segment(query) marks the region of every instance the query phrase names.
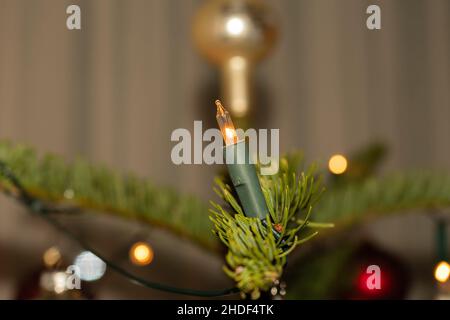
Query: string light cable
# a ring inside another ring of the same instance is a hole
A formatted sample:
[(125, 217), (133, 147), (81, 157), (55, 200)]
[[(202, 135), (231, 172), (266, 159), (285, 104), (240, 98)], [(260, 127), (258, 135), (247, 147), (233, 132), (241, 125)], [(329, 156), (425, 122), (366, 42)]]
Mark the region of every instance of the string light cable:
[(0, 175), (9, 181), (15, 188), (15, 193), (7, 192), (8, 195), (13, 197), (30, 211), (37, 214), (58, 230), (64, 234), (73, 241), (77, 243), (85, 250), (89, 251), (102, 260), (108, 267), (129, 280), (134, 283), (151, 289), (183, 295), (202, 297), (209, 297), (211, 298), (225, 296), (239, 293), (239, 289), (235, 287), (231, 288), (214, 290), (202, 290), (187, 288), (181, 288), (165, 284), (147, 280), (137, 276), (123, 268), (107, 258), (61, 223), (50, 214), (55, 213), (66, 213), (79, 212), (78, 208), (61, 208), (48, 205), (30, 194), (23, 186), (18, 178), (5, 162), (0, 160)]

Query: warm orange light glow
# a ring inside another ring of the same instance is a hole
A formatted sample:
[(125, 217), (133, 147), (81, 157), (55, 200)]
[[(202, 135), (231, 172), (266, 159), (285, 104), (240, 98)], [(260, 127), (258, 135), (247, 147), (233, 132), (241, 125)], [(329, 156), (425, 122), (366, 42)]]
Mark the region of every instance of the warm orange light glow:
[(228, 112), (223, 106), (219, 100), (216, 100), (215, 103), (216, 103), (217, 111), (216, 118), (223, 136), (226, 145), (230, 145), (236, 143), (238, 139), (237, 134), (230, 116)]
[(236, 131), (232, 128), (227, 128), (229, 127), (225, 128), (225, 133), (227, 140), (234, 140), (236, 136)]
[(133, 264), (141, 266), (147, 265), (151, 263), (153, 261), (154, 255), (153, 251), (149, 244), (148, 244), (144, 242), (137, 242), (131, 247), (129, 255), (130, 255), (130, 260), (131, 260)]
[(442, 261), (436, 266), (434, 274), (436, 280), (442, 283), (447, 282), (450, 277), (450, 265), (446, 261)]
[(337, 154), (335, 155), (334, 155), (330, 158), (328, 166), (329, 166), (329, 169), (332, 173), (337, 175), (342, 174), (347, 170), (348, 163), (346, 158), (343, 155)]
[(43, 256), (43, 260), (46, 267), (53, 267), (58, 264), (59, 261), (60, 263), (61, 258), (61, 254), (57, 247), (51, 247), (50, 248), (46, 250)]

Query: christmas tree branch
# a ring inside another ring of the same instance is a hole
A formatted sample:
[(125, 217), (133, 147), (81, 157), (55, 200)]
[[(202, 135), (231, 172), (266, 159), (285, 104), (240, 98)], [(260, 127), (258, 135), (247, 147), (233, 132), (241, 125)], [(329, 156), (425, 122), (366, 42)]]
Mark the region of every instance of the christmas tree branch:
[[(154, 186), (149, 180), (138, 178), (131, 174), (121, 175), (104, 167), (92, 165), (80, 159), (70, 164), (65, 162), (61, 157), (48, 154), (42, 157), (38, 157), (33, 149), (22, 145), (12, 145), (6, 142), (0, 142), (0, 159), (13, 171), (29, 194), (44, 202), (77, 208), (81, 210), (89, 210), (114, 214), (122, 217), (137, 219), (156, 226), (166, 228), (178, 235), (192, 239), (201, 245), (208, 248), (217, 248), (217, 243), (210, 231), (211, 227), (207, 217), (207, 207), (199, 200), (192, 196), (181, 195), (173, 189)], [(11, 193), (16, 192), (14, 185), (0, 175), (0, 191)]]
[(62, 208), (56, 208), (51, 205), (44, 203), (39, 199), (30, 194), (24, 187), (19, 179), (6, 163), (0, 160), (0, 176), (10, 184), (10, 187), (14, 188), (14, 192), (5, 192), (10, 196), (14, 198), (31, 212), (35, 213), (52, 225), (66, 236), (79, 244), (85, 250), (90, 252), (99, 258), (111, 269), (135, 283), (143, 286), (149, 288), (182, 295), (187, 295), (201, 297), (217, 297), (235, 294), (239, 292), (236, 287), (216, 290), (202, 290), (176, 287), (162, 283), (151, 281), (140, 277), (128, 271), (111, 260), (107, 258), (92, 247), (84, 240), (62, 224), (51, 213), (56, 213), (67, 212)]
[[(328, 222), (335, 222), (338, 231), (346, 227), (365, 222), (368, 217), (375, 217), (418, 209), (431, 210), (444, 209), (450, 207), (450, 177), (449, 173), (415, 172), (398, 173), (379, 178), (372, 176), (377, 161), (365, 161), (375, 157), (380, 160), (381, 148), (369, 150), (359, 163), (350, 161), (350, 173), (339, 182), (332, 184), (318, 203), (322, 188), (314, 167), (304, 170), (302, 159), (296, 153), (280, 160), (280, 173), (275, 176), (261, 176), (260, 180), (269, 210), (268, 225), (262, 224), (259, 220), (245, 217), (233, 189), (229, 187), (226, 178), (218, 179), (216, 191), (223, 199), (226, 205), (213, 203), (211, 213), (215, 233), (228, 248), (225, 272), (235, 280), (240, 290), (255, 297), (269, 288), (273, 281), (281, 277), (286, 261), (286, 256), (299, 245), (315, 236), (317, 228), (333, 226)], [(57, 156), (47, 155), (39, 158), (31, 148), (2, 142), (0, 146), (0, 161), (6, 163), (32, 197), (40, 200), (40, 204), (46, 203), (51, 204), (52, 211), (71, 212), (78, 210), (90, 210), (111, 213), (122, 217), (139, 219), (153, 225), (166, 228), (177, 234), (190, 238), (209, 248), (216, 248), (218, 243), (211, 234), (211, 224), (206, 217), (208, 208), (200, 201), (193, 197), (181, 195), (172, 189), (157, 187), (147, 180), (130, 175), (121, 175), (103, 167), (89, 164), (81, 159), (69, 164)], [(17, 189), (9, 179), (0, 175), (0, 192), (17, 194)], [(273, 237), (272, 228), (281, 234), (280, 238)], [(312, 213), (315, 221), (309, 221)], [(45, 205), (39, 210), (46, 211)], [(320, 233), (332, 234), (328, 231)]]
[[(216, 248), (216, 242), (209, 231), (211, 226), (206, 218), (207, 206), (194, 197), (181, 195), (172, 189), (154, 186), (150, 181), (130, 175), (121, 175), (104, 167), (92, 165), (83, 160), (78, 160), (71, 164), (66, 163), (61, 157), (47, 154), (39, 158), (33, 149), (20, 145), (12, 145), (6, 142), (0, 142), (0, 159), (9, 165), (32, 195), (42, 200), (55, 204), (61, 203), (81, 209), (86, 209), (114, 214), (122, 217), (138, 219), (153, 225), (166, 228), (177, 234), (190, 238), (209, 248)], [(353, 179), (330, 186), (315, 210), (315, 224), (308, 222), (310, 227), (328, 226), (328, 222), (334, 222), (339, 227), (363, 222), (366, 217), (384, 215), (417, 209), (429, 209), (446, 208), (450, 206), (450, 177), (449, 173), (415, 172), (392, 174), (378, 179), (372, 176)], [(281, 160), (282, 175), (291, 177), (301, 163), (298, 153)], [(350, 169), (355, 168), (367, 167), (367, 155), (380, 154), (380, 146), (369, 148), (369, 152), (360, 153), (358, 157), (366, 159), (362, 162), (351, 161)], [(0, 177), (0, 192), (15, 192), (6, 179)], [(282, 201), (283, 193), (280, 185), (272, 190), (274, 203)], [(263, 177), (262, 182), (265, 191), (270, 183), (273, 187), (280, 175), (274, 177)], [(287, 220), (281, 220), (278, 212), (271, 210), (272, 221), (279, 221), (281, 226), (285, 227)], [(304, 222), (302, 218), (298, 218), (298, 223)], [(291, 188), (295, 181), (290, 179)], [(309, 179), (300, 179), (304, 183)], [(301, 190), (296, 194), (305, 194)], [(295, 208), (291, 208), (290, 217)], [(363, 170), (357, 169), (358, 175)], [(306, 176), (312, 176), (307, 171)]]
[[(270, 214), (266, 219), (268, 223), (264, 225), (260, 219), (246, 217), (237, 199), (233, 194), (234, 190), (225, 182), (226, 178), (216, 179), (217, 188), (216, 192), (227, 205), (222, 205), (212, 202), (211, 217), (215, 227), (214, 232), (228, 248), (224, 269), (225, 273), (235, 281), (237, 286), (243, 294), (250, 294), (253, 299), (257, 299), (262, 291), (267, 291), (282, 275), (286, 262), (287, 255), (300, 245), (314, 237), (318, 233), (310, 228), (333, 226), (329, 224), (315, 224), (309, 221), (310, 215), (322, 192), (321, 182), (315, 174), (315, 166), (310, 167), (305, 173), (297, 174), (298, 167), (303, 164), (300, 158), (282, 158), (279, 174), (272, 176), (261, 176), (260, 181)], [(281, 235), (278, 239), (274, 236), (273, 228)]]
[(328, 190), (318, 206), (315, 218), (319, 222), (334, 221), (337, 227), (347, 227), (355, 224), (362, 223), (371, 217), (377, 217), (416, 210), (426, 210), (433, 212), (450, 208), (450, 177), (449, 173), (417, 172), (412, 172), (398, 173), (378, 178), (371, 177), (361, 181), (349, 182)]

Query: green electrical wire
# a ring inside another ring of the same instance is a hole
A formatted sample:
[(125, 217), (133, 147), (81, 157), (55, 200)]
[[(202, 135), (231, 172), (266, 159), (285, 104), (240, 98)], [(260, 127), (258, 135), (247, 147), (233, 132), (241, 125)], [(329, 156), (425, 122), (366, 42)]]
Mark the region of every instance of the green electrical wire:
[(0, 160), (0, 174), (4, 177), (16, 188), (18, 193), (15, 197), (17, 200), (31, 211), (36, 213), (69, 238), (78, 243), (84, 249), (91, 252), (103, 261), (108, 267), (131, 281), (135, 283), (151, 289), (183, 295), (202, 297), (219, 297), (239, 293), (239, 289), (234, 287), (225, 289), (213, 290), (200, 290), (188, 288), (180, 288), (161, 283), (150, 281), (139, 277), (124, 269), (105, 257), (79, 237), (69, 229), (60, 223), (49, 214), (56, 213), (74, 211), (73, 208), (62, 209), (60, 208), (53, 208), (45, 204), (40, 200), (30, 195), (22, 185), (17, 177), (5, 162)]

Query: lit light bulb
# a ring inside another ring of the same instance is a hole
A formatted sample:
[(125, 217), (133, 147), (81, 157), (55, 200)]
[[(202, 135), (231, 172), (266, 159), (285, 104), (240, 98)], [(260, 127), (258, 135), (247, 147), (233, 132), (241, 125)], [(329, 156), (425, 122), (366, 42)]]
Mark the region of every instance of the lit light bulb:
[(442, 283), (446, 282), (450, 277), (450, 265), (446, 261), (443, 261), (439, 262), (435, 269), (434, 275), (436, 280)]
[(142, 266), (150, 264), (153, 260), (154, 256), (154, 253), (150, 245), (144, 242), (136, 242), (131, 248), (129, 254), (131, 262), (136, 265)]
[(343, 155), (337, 154), (331, 157), (328, 164), (330, 172), (337, 175), (342, 174), (347, 170), (348, 163), (346, 158)]
[(232, 121), (230, 115), (226, 109), (223, 106), (220, 101), (221, 100), (216, 100), (215, 102), (217, 109), (217, 111), (216, 118), (224, 139), (226, 145), (230, 145), (236, 143), (238, 139), (237, 134)]
[(227, 127), (225, 129), (225, 134), (227, 139), (234, 139), (236, 132), (235, 134), (235, 130)]

